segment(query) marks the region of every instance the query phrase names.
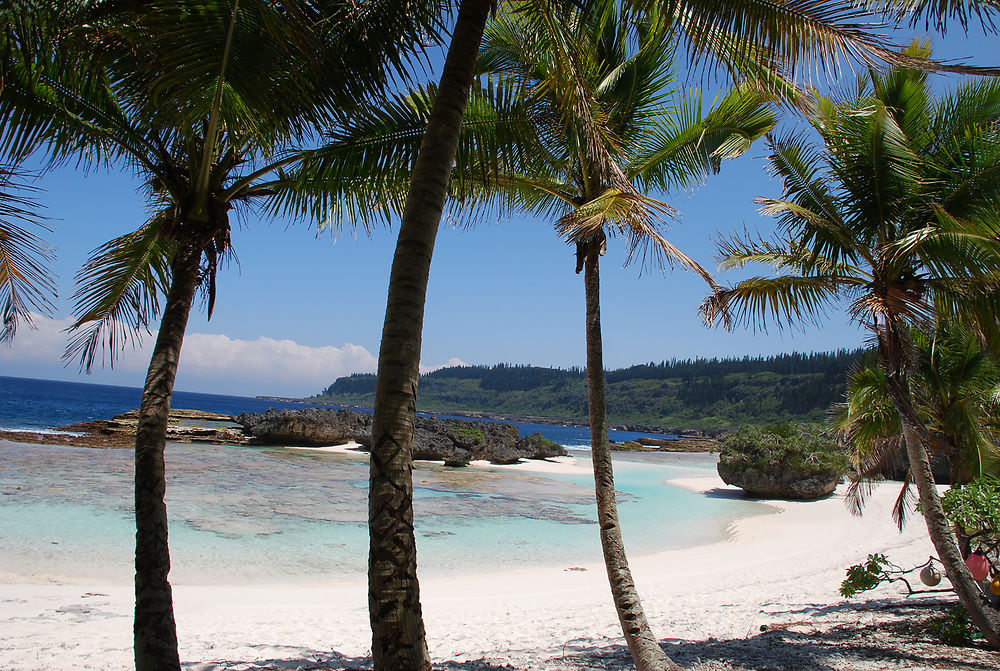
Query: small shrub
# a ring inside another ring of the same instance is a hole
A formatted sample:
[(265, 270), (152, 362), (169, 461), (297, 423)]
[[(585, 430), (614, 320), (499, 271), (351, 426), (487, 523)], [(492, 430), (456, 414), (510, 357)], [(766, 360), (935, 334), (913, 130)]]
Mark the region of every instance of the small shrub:
[(966, 534), (971, 535), (978, 534), (984, 537), (983, 540), (1000, 539), (1000, 478), (992, 477), (984, 477), (967, 484), (951, 488), (942, 498), (942, 506), (949, 519), (962, 527)]
[(864, 563), (851, 566), (846, 570), (847, 578), (842, 582), (839, 592), (844, 598), (851, 598), (859, 592), (875, 589), (882, 581), (888, 579), (887, 570), (891, 565), (884, 554), (869, 554), (867, 559)]
[(553, 441), (546, 438), (539, 432), (536, 432), (525, 437), (524, 440), (527, 447), (537, 452), (546, 451), (558, 451), (559, 445)]
[(843, 474), (848, 470), (849, 462), (847, 453), (817, 426), (786, 424), (767, 425), (763, 427), (748, 425), (725, 437), (721, 442), (720, 462), (742, 470), (754, 469), (763, 472), (772, 472), (784, 469), (794, 470), (807, 474)]
[(960, 531), (959, 536), (961, 540), (964, 535), (965, 542), (984, 551), (994, 567), (1000, 559), (1000, 478), (992, 477), (984, 477), (967, 484), (951, 488), (941, 499), (943, 509), (949, 520), (955, 524)]
[(483, 443), (485, 439), (483, 434), (478, 428), (454, 425), (450, 429), (456, 434), (465, 436), (471, 438), (477, 444)]
[(963, 606), (957, 606), (942, 616), (929, 619), (926, 623), (927, 630), (945, 644), (955, 646), (968, 646), (972, 644), (974, 639), (980, 635), (972, 625), (967, 612)]

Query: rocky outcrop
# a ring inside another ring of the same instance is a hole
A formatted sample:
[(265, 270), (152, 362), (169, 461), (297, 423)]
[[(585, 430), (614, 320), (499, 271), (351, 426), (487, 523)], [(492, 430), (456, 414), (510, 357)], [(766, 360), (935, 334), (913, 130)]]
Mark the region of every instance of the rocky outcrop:
[(243, 433), (250, 437), (254, 444), (310, 447), (336, 445), (354, 441), (369, 447), (373, 415), (349, 410), (337, 410), (321, 408), (306, 408), (298, 410), (269, 410), (263, 413), (242, 413), (234, 420), (243, 427)]
[(660, 452), (710, 452), (718, 450), (718, 440), (707, 437), (683, 437), (660, 439), (641, 437), (635, 440), (616, 443), (612, 442), (611, 447), (613, 451)]
[(766, 473), (754, 468), (742, 468), (720, 461), (717, 467), (718, 473), (724, 482), (743, 489), (752, 495), (767, 498), (794, 499), (811, 500), (831, 494), (842, 479), (841, 474), (821, 473), (805, 473), (790, 469), (781, 469)]
[[(521, 438), (516, 427), (505, 423), (421, 417), (416, 418), (413, 459), (440, 460), (451, 466), (463, 466), (475, 459), (484, 459), (499, 464), (517, 463), (521, 459), (540, 459), (567, 454), (564, 448), (537, 434)], [(243, 414), (235, 419), (256, 444), (299, 446), (316, 446), (342, 444), (353, 441), (370, 450), (372, 415), (354, 410), (310, 408), (301, 410), (270, 410), (265, 413)]]

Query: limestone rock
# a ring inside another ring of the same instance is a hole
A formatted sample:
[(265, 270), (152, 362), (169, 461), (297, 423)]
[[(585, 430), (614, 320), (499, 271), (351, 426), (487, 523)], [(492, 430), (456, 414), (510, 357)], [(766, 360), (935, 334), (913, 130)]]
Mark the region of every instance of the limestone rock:
[[(475, 459), (483, 459), (499, 464), (517, 463), (521, 459), (541, 459), (568, 454), (563, 447), (546, 439), (539, 434), (520, 438), (517, 427), (505, 423), (418, 416), (415, 425), (413, 459), (442, 460), (448, 466), (463, 466)], [(334, 445), (354, 441), (370, 449), (372, 414), (351, 410), (311, 408), (300, 410), (272, 410), (262, 413), (240, 415), (236, 420), (256, 444), (303, 446)]]
[(244, 413), (235, 418), (246, 434), (252, 437), (255, 444), (311, 447), (343, 444), (354, 440), (365, 446), (370, 446), (372, 415), (349, 410), (337, 410), (321, 408), (307, 408), (299, 410), (269, 410), (264, 413)]
[(842, 479), (839, 474), (809, 474), (789, 469), (783, 469), (766, 473), (753, 468), (742, 469), (720, 461), (717, 468), (720, 477), (728, 484), (739, 487), (753, 495), (765, 498), (796, 499), (807, 500), (819, 498), (831, 494)]

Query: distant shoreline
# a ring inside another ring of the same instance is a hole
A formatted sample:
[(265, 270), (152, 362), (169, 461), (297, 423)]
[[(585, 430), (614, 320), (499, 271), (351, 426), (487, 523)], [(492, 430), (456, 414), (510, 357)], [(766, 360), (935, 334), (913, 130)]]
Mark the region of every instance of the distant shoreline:
[[(520, 422), (551, 425), (556, 426), (587, 427), (588, 423), (576, 420), (531, 416), (520, 416), (482, 411), (436, 411), (419, 409), (418, 413), (435, 416), (451, 416), (509, 422)], [(716, 428), (700, 429), (685, 427), (673, 427), (661, 425), (631, 424), (610, 424), (609, 429), (613, 430), (672, 435), (679, 439), (688, 438), (716, 438), (724, 434), (725, 430)], [(258, 400), (305, 404), (334, 407), (369, 412), (373, 412), (373, 407), (338, 403), (310, 398), (298, 398), (261, 395), (253, 397)]]

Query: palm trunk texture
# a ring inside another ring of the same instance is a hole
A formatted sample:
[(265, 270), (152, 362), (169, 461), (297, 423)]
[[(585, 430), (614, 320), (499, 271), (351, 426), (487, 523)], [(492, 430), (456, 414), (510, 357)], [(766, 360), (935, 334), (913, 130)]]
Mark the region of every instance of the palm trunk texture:
[(369, 520), (370, 543), (369, 566), (369, 610), (373, 636), (372, 653), (376, 671), (425, 671), (431, 668), (419, 599), (412, 503), (412, 450), (424, 307), (432, 255), (485, 23), (493, 0), (462, 0), (437, 94), (411, 180), (390, 276), (387, 305), (379, 356), (370, 466)]
[(171, 398), (185, 331), (197, 284), (202, 250), (194, 241), (181, 241), (171, 267), (171, 283), (143, 391), (137, 429), (135, 455), (135, 507), (136, 531), (135, 571), (134, 652), (136, 671), (179, 671), (180, 666), (171, 587), (168, 581), (170, 567), (167, 513), (164, 497), (166, 488), (164, 454)]
[(1000, 647), (1000, 614), (987, 603), (983, 593), (973, 579), (962, 557), (953, 528), (945, 514), (938, 494), (927, 449), (927, 432), (913, 407), (906, 372), (904, 342), (898, 327), (890, 323), (879, 336), (879, 356), (886, 375), (888, 390), (902, 422), (904, 438), (910, 465), (911, 476), (917, 487), (922, 513), (933, 545), (950, 581), (973, 623), (992, 647)]
[(677, 670), (681, 668), (670, 660), (659, 645), (648, 624), (628, 564), (618, 519), (612, 460), (607, 424), (600, 308), (599, 259), (601, 244), (590, 242), (586, 252), (584, 268), (586, 301), (586, 336), (588, 399), (592, 454), (598, 517), (602, 548), (613, 599), (626, 641), (638, 671), (654, 671)]

